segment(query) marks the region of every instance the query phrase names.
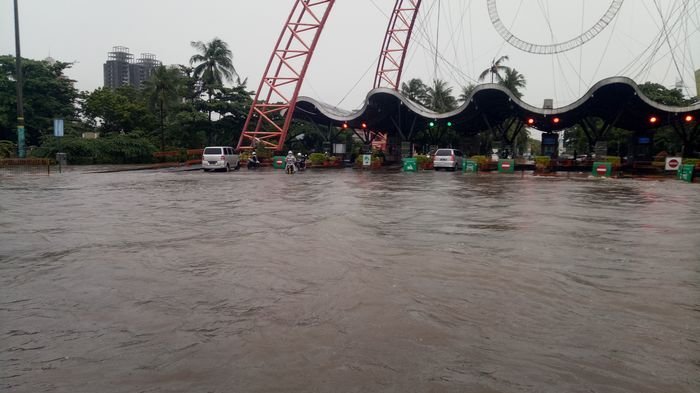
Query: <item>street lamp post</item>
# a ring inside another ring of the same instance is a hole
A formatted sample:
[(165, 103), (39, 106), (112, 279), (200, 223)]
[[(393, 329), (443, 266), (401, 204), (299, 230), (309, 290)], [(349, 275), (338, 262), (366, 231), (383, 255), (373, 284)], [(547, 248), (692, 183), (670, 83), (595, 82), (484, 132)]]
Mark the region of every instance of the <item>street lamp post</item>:
[(21, 61), (18, 8), (17, 0), (14, 0), (14, 12), (15, 34), (16, 58), (16, 75), (17, 97), (17, 127), (18, 149), (18, 154), (19, 158), (25, 158), (26, 153), (25, 150), (25, 131), (24, 124), (23, 101), (23, 83)]

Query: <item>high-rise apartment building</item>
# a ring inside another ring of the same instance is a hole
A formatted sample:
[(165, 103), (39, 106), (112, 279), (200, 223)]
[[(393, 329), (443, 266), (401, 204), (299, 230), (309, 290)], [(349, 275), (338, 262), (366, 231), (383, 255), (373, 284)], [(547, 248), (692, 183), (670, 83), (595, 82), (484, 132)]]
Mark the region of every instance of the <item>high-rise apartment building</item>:
[(155, 55), (150, 53), (143, 53), (136, 61), (130, 65), (130, 82), (133, 87), (141, 87), (151, 76), (157, 67), (159, 67), (162, 63), (158, 60), (157, 60)]
[(108, 58), (103, 67), (104, 82), (104, 86), (114, 89), (123, 86), (130, 85), (138, 88), (142, 87), (143, 83), (150, 78), (156, 68), (162, 64), (154, 54), (146, 53), (142, 54), (137, 60), (134, 60), (134, 55), (130, 53), (128, 48), (120, 46), (115, 46), (108, 54)]
[(122, 86), (130, 84), (130, 65), (133, 60), (133, 55), (129, 53), (129, 49), (125, 47), (115, 46), (108, 54), (108, 58), (106, 62), (103, 66), (104, 82), (104, 86), (113, 89)]

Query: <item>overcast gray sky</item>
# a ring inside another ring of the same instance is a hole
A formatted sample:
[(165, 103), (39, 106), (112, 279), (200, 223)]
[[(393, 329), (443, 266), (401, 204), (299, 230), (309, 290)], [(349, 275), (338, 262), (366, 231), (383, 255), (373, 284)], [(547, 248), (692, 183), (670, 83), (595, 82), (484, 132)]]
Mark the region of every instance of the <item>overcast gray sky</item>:
[[(564, 54), (543, 56), (524, 53), (504, 42), (490, 23), (485, 0), (424, 0), (403, 78), (419, 77), (428, 83), (435, 75), (455, 87), (454, 94), (458, 95), (460, 86), (474, 80), (495, 56), (508, 55), (511, 60), (506, 64), (519, 70), (528, 79), (524, 100), (540, 107), (544, 98), (554, 98), (556, 107), (571, 103), (601, 78), (617, 75), (630, 76), (638, 82), (650, 80), (672, 87), (682, 76), (688, 94), (696, 95), (693, 70), (700, 67), (700, 0), (627, 0), (613, 23), (588, 44)], [(207, 41), (217, 36), (229, 44), (234, 54), (234, 65), (241, 76), (249, 79), (248, 87), (256, 89), (271, 51), (294, 0), (199, 0), (19, 0), (23, 57), (42, 59), (50, 55), (58, 60), (77, 62), (69, 73), (82, 91), (102, 87), (102, 65), (113, 45), (127, 46), (135, 55), (145, 52), (154, 53), (166, 64), (185, 64), (194, 52), (190, 45), (193, 40)], [(394, 0), (337, 0), (318, 46), (301, 93), (347, 109), (359, 107), (372, 82), (381, 43)], [(524, 40), (543, 44), (570, 39), (594, 25), (609, 6), (611, 0), (497, 0), (500, 17), (514, 34)], [(0, 54), (14, 54), (13, 9), (11, 0), (0, 0)], [(657, 4), (669, 25), (669, 42), (657, 40), (662, 25)], [(435, 67), (435, 51), (430, 49), (437, 44), (442, 58)], [(661, 44), (655, 55), (645, 49), (657, 47), (657, 41)]]

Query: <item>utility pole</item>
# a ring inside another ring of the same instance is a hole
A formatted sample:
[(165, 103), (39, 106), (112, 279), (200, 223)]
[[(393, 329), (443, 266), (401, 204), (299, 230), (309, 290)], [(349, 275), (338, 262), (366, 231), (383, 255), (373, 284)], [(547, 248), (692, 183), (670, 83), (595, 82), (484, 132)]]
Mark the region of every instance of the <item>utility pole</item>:
[(24, 124), (23, 101), (23, 83), (21, 62), (20, 39), (19, 27), (18, 6), (17, 0), (14, 0), (14, 12), (15, 34), (16, 58), (16, 75), (17, 97), (17, 127), (18, 149), (18, 154), (19, 158), (25, 158), (26, 153), (25, 150), (25, 131)]

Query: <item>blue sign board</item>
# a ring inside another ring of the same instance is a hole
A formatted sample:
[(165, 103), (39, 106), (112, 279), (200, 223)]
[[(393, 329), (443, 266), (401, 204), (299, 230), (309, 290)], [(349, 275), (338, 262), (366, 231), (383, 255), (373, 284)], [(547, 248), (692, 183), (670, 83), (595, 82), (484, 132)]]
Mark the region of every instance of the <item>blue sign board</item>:
[(550, 134), (543, 134), (542, 137), (542, 143), (546, 145), (554, 145), (558, 144), (558, 135)]
[(54, 134), (56, 137), (60, 137), (64, 136), (64, 123), (63, 119), (54, 119)]

